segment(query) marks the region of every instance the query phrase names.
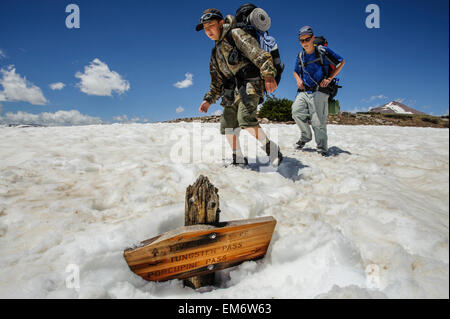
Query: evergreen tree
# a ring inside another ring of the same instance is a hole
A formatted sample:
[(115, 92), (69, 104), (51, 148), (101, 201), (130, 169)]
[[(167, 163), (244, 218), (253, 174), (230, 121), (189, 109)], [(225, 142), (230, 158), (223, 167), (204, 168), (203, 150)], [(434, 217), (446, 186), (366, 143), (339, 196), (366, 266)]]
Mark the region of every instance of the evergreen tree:
[(285, 98), (281, 99), (278, 98), (271, 94), (266, 100), (261, 108), (259, 112), (259, 118), (266, 118), (272, 121), (293, 121), (291, 113), (293, 101)]

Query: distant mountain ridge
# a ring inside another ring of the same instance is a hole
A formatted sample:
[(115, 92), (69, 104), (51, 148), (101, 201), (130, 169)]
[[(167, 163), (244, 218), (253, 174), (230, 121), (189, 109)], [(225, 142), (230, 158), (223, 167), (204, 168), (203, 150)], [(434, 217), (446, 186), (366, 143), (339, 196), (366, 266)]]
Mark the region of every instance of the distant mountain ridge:
[(369, 111), (372, 112), (388, 114), (394, 113), (399, 114), (419, 114), (426, 115), (426, 113), (417, 110), (407, 106), (397, 101), (392, 101), (380, 107), (370, 109)]

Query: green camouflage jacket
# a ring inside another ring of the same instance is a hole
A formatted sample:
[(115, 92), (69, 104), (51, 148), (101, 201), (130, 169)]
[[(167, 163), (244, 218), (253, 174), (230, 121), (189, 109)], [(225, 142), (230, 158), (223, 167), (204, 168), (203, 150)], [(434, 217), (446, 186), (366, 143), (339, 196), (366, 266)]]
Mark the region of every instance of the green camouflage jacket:
[[(273, 63), (271, 54), (261, 49), (255, 38), (239, 28), (232, 28), (231, 24), (224, 23), (223, 30), (220, 39), (216, 41), (215, 48), (210, 59), (210, 68), (211, 82), (209, 92), (204, 96), (204, 100), (211, 104), (216, 103), (219, 98), (223, 96), (223, 90), (224, 76), (227, 78), (233, 77), (240, 69), (249, 63), (248, 61), (242, 61), (235, 65), (228, 64), (228, 56), (234, 47), (227, 41), (226, 36), (227, 32), (232, 32), (232, 36), (238, 49), (243, 54), (260, 69), (260, 74), (263, 79), (269, 76), (276, 77), (276, 70)], [(265, 86), (263, 80), (248, 82), (246, 86), (246, 91), (248, 95), (255, 94), (259, 96), (263, 99)], [(227, 100), (224, 96), (220, 105), (226, 106), (237, 102), (240, 98), (239, 92), (235, 88), (234, 101)]]

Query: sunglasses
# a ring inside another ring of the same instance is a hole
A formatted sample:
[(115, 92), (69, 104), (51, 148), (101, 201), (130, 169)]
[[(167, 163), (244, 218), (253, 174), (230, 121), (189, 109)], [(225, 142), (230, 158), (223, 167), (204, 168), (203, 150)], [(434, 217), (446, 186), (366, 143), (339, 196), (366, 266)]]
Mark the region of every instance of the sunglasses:
[(312, 38), (312, 36), (309, 37), (304, 39), (300, 39), (299, 37), (299, 41), (302, 43), (309, 42)]
[(209, 21), (213, 19), (214, 18), (219, 18), (221, 21), (223, 18), (224, 17), (220, 15), (215, 13), (207, 13), (203, 15), (202, 15), (200, 19), (200, 23), (204, 23)]

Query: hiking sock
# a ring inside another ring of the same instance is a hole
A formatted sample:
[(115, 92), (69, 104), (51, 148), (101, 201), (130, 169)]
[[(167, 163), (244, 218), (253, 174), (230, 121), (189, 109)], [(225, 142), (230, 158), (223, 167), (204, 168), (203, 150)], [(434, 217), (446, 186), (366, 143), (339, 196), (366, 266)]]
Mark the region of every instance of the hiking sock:
[[(275, 166), (277, 166), (282, 162), (283, 158), (283, 156), (278, 145), (275, 143), (267, 139), (267, 142), (262, 148), (269, 158), (271, 164)], [(271, 151), (271, 150), (273, 149), (274, 150), (273, 155)]]
[(266, 136), (262, 139), (257, 141), (259, 142), (261, 146), (265, 146), (266, 144), (270, 142), (270, 141)]
[(235, 148), (237, 149), (233, 150), (232, 149), (233, 155), (236, 155), (238, 157), (244, 157), (242, 153), (241, 148)]

